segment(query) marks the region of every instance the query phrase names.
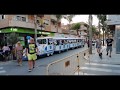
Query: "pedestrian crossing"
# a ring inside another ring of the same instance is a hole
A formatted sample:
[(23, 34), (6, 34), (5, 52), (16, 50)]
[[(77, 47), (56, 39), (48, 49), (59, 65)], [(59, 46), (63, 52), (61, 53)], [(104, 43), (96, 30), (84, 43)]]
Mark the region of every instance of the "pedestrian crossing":
[(3, 67), (0, 67), (0, 75), (4, 74), (5, 72), (6, 74), (6, 69), (5, 71)]
[[(80, 70), (79, 75), (120, 75), (120, 65), (104, 64), (98, 63), (84, 63), (86, 64), (82, 67), (80, 67)], [(78, 72), (76, 72), (75, 75), (78, 75)]]

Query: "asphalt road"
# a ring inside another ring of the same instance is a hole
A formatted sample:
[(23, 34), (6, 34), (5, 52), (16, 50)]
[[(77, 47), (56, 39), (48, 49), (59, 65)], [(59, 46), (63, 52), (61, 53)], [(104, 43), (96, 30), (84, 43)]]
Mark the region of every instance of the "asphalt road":
[(12, 61), (6, 64), (0, 64), (0, 75), (46, 75), (46, 68), (48, 64), (52, 62), (66, 57), (70, 55), (74, 54), (78, 52), (84, 51), (86, 48), (85, 46), (84, 48), (80, 48), (72, 50), (66, 51), (67, 52), (63, 52), (60, 54), (55, 54), (52, 56), (41, 58), (37, 60), (36, 61), (36, 66), (32, 72), (28, 72), (28, 62), (27, 61), (23, 61), (23, 66), (17, 66), (17, 62), (16, 61)]

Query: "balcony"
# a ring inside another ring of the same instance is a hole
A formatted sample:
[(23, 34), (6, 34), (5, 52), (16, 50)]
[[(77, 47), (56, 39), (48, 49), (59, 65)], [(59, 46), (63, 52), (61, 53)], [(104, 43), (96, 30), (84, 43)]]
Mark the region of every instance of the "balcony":
[(57, 21), (57, 19), (55, 15), (51, 15), (51, 19)]
[(63, 29), (62, 28), (62, 33), (67, 34), (69, 33), (69, 30)]
[(60, 28), (58, 28), (58, 33), (62, 33), (62, 29)]
[(57, 26), (56, 28), (53, 24), (51, 27), (51, 31), (53, 32), (57, 32)]
[(87, 30), (87, 27), (83, 26), (81, 26), (79, 30), (82, 31), (83, 30)]
[(82, 31), (80, 35), (83, 36), (88, 34), (84, 32), (83, 32)]

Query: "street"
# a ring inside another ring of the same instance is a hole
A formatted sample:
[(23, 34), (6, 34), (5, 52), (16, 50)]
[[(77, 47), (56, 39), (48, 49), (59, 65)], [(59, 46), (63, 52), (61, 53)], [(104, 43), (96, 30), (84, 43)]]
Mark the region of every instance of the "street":
[(27, 61), (23, 61), (23, 66), (17, 66), (17, 62), (16, 61), (12, 61), (6, 64), (0, 64), (0, 75), (46, 75), (46, 66), (50, 63), (57, 60), (64, 58), (70, 55), (75, 54), (75, 53), (80, 52), (86, 49), (86, 47), (82, 48), (80, 48), (72, 50), (66, 51), (68, 52), (63, 52), (60, 54), (54, 54), (53, 56), (41, 58), (38, 60), (36, 60), (36, 66), (32, 72), (28, 72), (28, 62)]

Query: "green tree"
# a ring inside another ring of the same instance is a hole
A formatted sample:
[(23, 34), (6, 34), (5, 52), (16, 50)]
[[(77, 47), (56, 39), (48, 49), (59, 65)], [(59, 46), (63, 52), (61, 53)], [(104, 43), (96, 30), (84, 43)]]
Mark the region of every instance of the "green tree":
[(93, 25), (92, 26), (92, 32), (93, 36), (94, 34), (98, 36), (99, 34), (99, 32), (98, 32), (96, 27)]
[(75, 30), (76, 30), (78, 36), (79, 36), (79, 32), (78, 34), (81, 24), (80, 23), (76, 23), (72, 25), (70, 29)]
[(7, 42), (11, 45), (13, 46), (14, 45), (19, 41), (18, 36), (19, 38), (19, 35), (15, 33), (10, 33), (12, 34), (7, 35)]
[[(99, 20), (99, 26), (100, 26), (101, 23), (103, 34), (103, 46), (104, 44), (104, 36), (107, 25), (105, 22), (107, 20), (107, 16), (106, 15), (100, 14), (101, 15), (97, 15), (97, 16)], [(101, 27), (99, 27), (99, 28), (100, 28)]]

